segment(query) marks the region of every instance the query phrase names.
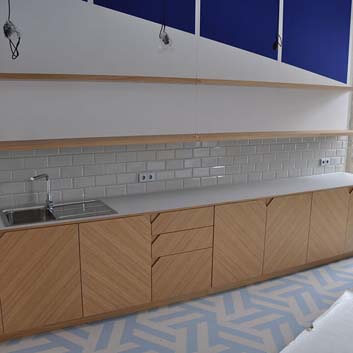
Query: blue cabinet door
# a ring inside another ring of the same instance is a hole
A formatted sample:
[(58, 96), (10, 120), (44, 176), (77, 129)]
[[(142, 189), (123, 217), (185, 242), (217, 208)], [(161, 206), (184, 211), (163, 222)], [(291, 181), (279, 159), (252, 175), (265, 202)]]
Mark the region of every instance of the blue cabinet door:
[(283, 42), (283, 54), (282, 58), (283, 62), (347, 84), (351, 12), (351, 0), (284, 0), (284, 19)]
[(277, 60), (277, 49), (273, 48), (278, 35), (279, 9), (279, 0), (201, 0), (201, 36), (206, 38), (258, 54)]
[(195, 0), (94, 0), (94, 4), (114, 10), (134, 16), (154, 22), (159, 23), (163, 23), (170, 27), (194, 34), (195, 32)]

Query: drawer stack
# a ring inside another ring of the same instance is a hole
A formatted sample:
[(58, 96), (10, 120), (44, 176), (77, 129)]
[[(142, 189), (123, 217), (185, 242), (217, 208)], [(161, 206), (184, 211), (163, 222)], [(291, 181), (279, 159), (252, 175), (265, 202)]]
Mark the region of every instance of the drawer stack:
[(152, 236), (153, 240), (152, 245), (152, 301), (164, 300), (175, 297), (185, 296), (194, 293), (205, 291), (211, 288), (212, 254), (213, 239), (214, 207), (205, 207), (194, 209), (163, 213), (156, 216), (152, 222)]

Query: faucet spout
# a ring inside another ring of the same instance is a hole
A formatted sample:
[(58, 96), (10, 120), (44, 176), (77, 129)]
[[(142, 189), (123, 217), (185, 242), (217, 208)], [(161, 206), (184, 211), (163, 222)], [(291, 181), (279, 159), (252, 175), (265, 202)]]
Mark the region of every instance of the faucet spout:
[(52, 210), (54, 206), (51, 193), (51, 186), (50, 179), (48, 174), (38, 174), (40, 175), (33, 176), (29, 179), (32, 181), (42, 180), (42, 179), (46, 180), (47, 188), (47, 194), (46, 201), (46, 205), (49, 210)]

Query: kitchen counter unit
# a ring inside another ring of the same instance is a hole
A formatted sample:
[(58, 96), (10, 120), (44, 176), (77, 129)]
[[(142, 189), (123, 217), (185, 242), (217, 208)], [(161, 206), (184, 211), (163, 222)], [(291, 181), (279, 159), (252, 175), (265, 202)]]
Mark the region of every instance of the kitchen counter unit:
[[(127, 314), (216, 293), (353, 256), (353, 174), (335, 173), (326, 175), (286, 179), (241, 185), (220, 186), (188, 190), (119, 197), (103, 200), (119, 214), (105, 216), (56, 221), (13, 227), (0, 227), (0, 341), (8, 339)], [(37, 310), (27, 310), (33, 306)]]
[[(118, 214), (113, 215), (71, 220), (69, 221), (55, 221), (33, 224), (33, 227), (39, 227), (64, 223), (76, 223), (80, 221), (86, 222), (95, 220), (116, 218), (124, 216), (160, 212), (195, 207), (250, 200), (275, 197), (294, 194), (324, 190), (353, 186), (353, 174), (340, 172), (322, 175), (302, 177), (289, 178), (246, 184), (215, 186), (193, 189), (174, 191), (169, 191), (145, 194), (131, 195), (102, 199), (108, 206), (118, 212)], [(5, 231), (31, 227), (32, 225), (26, 225), (6, 227), (0, 217), (0, 231)]]

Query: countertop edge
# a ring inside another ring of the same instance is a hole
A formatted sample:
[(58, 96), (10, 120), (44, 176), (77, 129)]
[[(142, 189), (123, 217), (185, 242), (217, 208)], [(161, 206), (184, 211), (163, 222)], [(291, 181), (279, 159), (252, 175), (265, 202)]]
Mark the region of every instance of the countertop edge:
[(0, 218), (0, 235), (9, 232), (18, 230), (31, 229), (55, 226), (99, 221), (146, 214), (173, 211), (188, 208), (204, 207), (228, 203), (246, 201), (290, 195), (353, 186), (353, 174), (341, 172), (322, 175), (290, 178), (246, 184), (215, 186), (175, 191), (167, 191), (155, 193), (122, 196), (118, 197), (100, 199), (119, 213), (110, 215), (86, 218), (80, 218), (63, 221), (53, 221), (41, 223), (29, 224), (19, 226), (5, 227)]

